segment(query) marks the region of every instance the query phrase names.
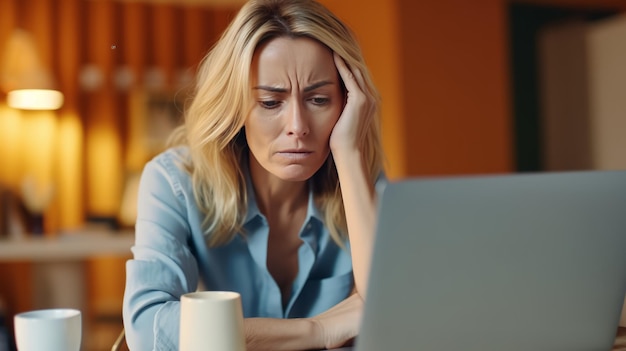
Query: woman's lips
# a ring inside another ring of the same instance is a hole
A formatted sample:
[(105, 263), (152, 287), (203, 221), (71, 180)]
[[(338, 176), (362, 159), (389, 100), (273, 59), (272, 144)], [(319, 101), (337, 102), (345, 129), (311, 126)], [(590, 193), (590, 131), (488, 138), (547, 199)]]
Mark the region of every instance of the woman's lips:
[(279, 155), (286, 158), (294, 160), (299, 160), (304, 159), (308, 157), (314, 153), (312, 151), (304, 150), (282, 150), (284, 151), (279, 151), (278, 154)]

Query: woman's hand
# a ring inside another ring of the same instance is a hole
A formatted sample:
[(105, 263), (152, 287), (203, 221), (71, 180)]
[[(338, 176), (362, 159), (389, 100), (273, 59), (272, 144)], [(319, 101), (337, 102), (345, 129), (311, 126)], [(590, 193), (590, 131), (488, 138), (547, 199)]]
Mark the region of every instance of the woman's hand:
[(311, 318), (316, 326), (316, 336), (322, 339), (321, 340), (327, 349), (342, 347), (352, 340), (358, 335), (363, 309), (363, 301), (359, 295), (355, 293), (350, 296), (329, 310)]
[(345, 106), (330, 136), (330, 147), (333, 155), (346, 149), (351, 150), (359, 149), (364, 139), (369, 124), (374, 116), (376, 109), (376, 99), (367, 91), (364, 79), (362, 73), (357, 69), (353, 67), (348, 67), (343, 59), (334, 53), (334, 58), (335, 64), (347, 90)]

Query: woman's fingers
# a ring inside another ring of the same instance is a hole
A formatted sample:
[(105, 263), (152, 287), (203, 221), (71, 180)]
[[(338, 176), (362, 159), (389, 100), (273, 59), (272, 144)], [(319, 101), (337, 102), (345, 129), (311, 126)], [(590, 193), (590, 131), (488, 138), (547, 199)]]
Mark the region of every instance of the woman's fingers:
[(359, 102), (365, 102), (364, 93), (362, 88), (363, 84), (363, 78), (361, 72), (357, 70), (354, 71), (350, 69), (342, 58), (338, 54), (334, 53), (334, 60), (337, 67), (339, 73), (342, 79), (347, 90), (348, 102), (350, 102), (350, 98), (355, 99), (362, 100)]
[(369, 121), (374, 115), (376, 108), (376, 101), (367, 88), (364, 77), (361, 71), (353, 67), (349, 67), (343, 59), (338, 54), (334, 53), (334, 60), (338, 71), (347, 91), (345, 106), (341, 117), (336, 128), (337, 134), (343, 135), (341, 139), (345, 141), (351, 140), (350, 145), (359, 147), (366, 133), (368, 127)]
[(333, 53), (334, 61), (339, 73), (341, 78), (346, 86), (346, 90), (347, 88), (350, 92), (350, 88), (354, 89), (356, 88), (353, 74), (345, 62), (337, 53)]

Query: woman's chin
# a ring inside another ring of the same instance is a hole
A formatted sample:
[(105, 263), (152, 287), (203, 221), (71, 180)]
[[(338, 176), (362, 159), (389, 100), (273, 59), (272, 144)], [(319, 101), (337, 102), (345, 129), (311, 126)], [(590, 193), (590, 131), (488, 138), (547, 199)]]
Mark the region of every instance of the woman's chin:
[(316, 173), (319, 168), (307, 167), (303, 167), (300, 165), (292, 165), (285, 167), (279, 172), (274, 175), (285, 181), (297, 182), (301, 182), (306, 181), (312, 177)]

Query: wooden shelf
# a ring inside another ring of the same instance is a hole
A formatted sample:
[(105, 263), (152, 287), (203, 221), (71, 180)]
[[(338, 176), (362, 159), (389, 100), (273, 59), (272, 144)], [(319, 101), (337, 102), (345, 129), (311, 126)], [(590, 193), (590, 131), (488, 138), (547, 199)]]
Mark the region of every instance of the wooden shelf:
[(52, 261), (61, 261), (82, 260), (102, 256), (131, 256), (130, 248), (134, 245), (134, 232), (130, 231), (111, 232), (107, 231), (88, 231), (59, 235), (54, 237), (40, 236), (26, 236), (18, 238), (0, 238), (0, 262), (12, 262), (27, 261), (31, 262)]

